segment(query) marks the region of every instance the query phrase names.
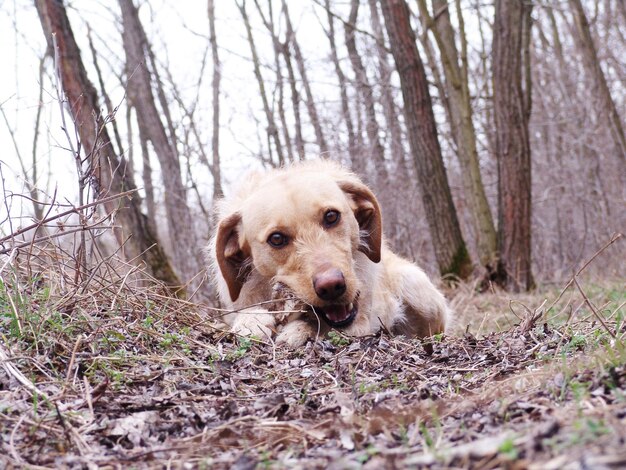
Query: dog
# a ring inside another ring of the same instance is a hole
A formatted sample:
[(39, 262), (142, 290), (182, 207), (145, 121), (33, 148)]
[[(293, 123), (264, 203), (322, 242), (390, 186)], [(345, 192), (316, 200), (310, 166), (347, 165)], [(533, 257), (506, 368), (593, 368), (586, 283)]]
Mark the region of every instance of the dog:
[(351, 336), (364, 336), (376, 333), (382, 328), (392, 333), (421, 338), (444, 332), (451, 315), (446, 300), (421, 268), (393, 253), (386, 244), (382, 232), (382, 213), (375, 195), (356, 175), (330, 160), (314, 160), (250, 175), (232, 197), (225, 198), (216, 204), (216, 229), (208, 248), (210, 269), (220, 299), (230, 313), (224, 317), (234, 333), (274, 339), (295, 348), (336, 328)]

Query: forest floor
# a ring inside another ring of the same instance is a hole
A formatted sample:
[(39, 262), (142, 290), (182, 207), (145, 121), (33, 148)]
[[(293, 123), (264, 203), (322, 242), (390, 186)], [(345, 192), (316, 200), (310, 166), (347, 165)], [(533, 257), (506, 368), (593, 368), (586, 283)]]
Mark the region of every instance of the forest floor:
[(462, 284), (447, 293), (457, 314), (455, 324), (446, 336), (432, 338), (429, 343), (383, 334), (353, 340), (338, 333), (295, 350), (280, 349), (266, 340), (235, 337), (218, 325), (214, 310), (167, 297), (159, 287), (129, 287), (128, 277), (108, 266), (81, 282), (73, 280), (60, 262), (57, 270), (34, 272), (31, 267), (8, 259), (0, 273), (0, 467), (6, 468), (422, 468), (609, 468), (626, 466), (626, 329), (624, 325), (626, 294), (623, 282), (584, 278), (517, 296), (495, 291), (478, 295), (473, 285)]

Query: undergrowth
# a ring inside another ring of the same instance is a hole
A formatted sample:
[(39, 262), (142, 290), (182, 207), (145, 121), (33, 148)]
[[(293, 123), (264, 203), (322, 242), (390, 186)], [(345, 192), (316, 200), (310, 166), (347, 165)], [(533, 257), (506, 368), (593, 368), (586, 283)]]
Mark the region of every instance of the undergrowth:
[(37, 258), (46, 262), (26, 262), (19, 254), (0, 263), (0, 464), (4, 466), (142, 468), (184, 465), (201, 468), (274, 468), (293, 467), (322, 468), (442, 467), (493, 468), (515, 465), (519, 468), (558, 468), (570, 463), (590, 467), (624, 463), (623, 434), (626, 417), (626, 330), (624, 325), (626, 296), (623, 283), (577, 277), (567, 288), (550, 287), (514, 297), (500, 291), (478, 294), (473, 284), (461, 284), (448, 293), (457, 318), (448, 334), (429, 339), (427, 348), (419, 340), (382, 334), (356, 339), (337, 332), (295, 351), (277, 347), (266, 339), (235, 337), (219, 321), (223, 312), (210, 306), (170, 297), (166, 288), (137, 270), (128, 276), (128, 268), (111, 259), (86, 274), (67, 267), (71, 262), (41, 251)]

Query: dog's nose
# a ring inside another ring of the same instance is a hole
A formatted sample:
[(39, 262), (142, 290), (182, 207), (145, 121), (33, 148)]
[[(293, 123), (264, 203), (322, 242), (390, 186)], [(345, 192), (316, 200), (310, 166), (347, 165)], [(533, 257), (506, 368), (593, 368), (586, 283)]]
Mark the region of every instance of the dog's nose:
[(346, 290), (346, 286), (345, 279), (342, 272), (336, 268), (332, 268), (317, 274), (313, 278), (313, 285), (317, 296), (324, 300), (330, 301), (339, 298)]

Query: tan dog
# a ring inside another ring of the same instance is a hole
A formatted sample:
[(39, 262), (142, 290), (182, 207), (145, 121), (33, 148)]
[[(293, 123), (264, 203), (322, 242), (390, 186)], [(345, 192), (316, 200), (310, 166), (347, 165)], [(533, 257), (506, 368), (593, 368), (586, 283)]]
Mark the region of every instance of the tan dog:
[[(382, 216), (376, 197), (356, 176), (330, 161), (316, 161), (297, 164), (247, 178), (239, 192), (218, 204), (217, 229), (209, 248), (212, 272), (220, 298), (227, 307), (238, 311), (225, 317), (233, 331), (241, 335), (276, 336), (276, 342), (298, 346), (333, 327), (355, 336), (373, 334), (383, 326), (392, 333), (423, 337), (443, 332), (449, 317), (449, 311), (445, 299), (420, 268), (392, 253), (385, 245), (382, 234)], [(279, 308), (300, 310), (289, 315), (270, 312)], [(288, 299), (276, 306), (269, 302), (277, 297)]]

